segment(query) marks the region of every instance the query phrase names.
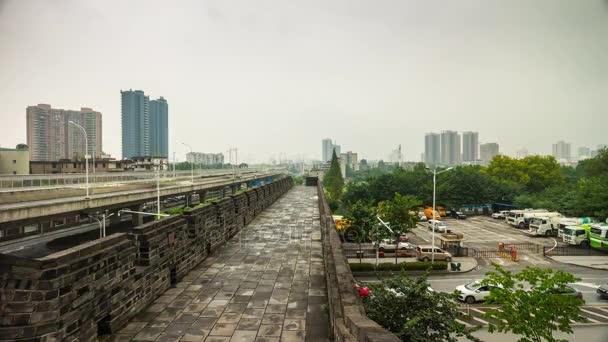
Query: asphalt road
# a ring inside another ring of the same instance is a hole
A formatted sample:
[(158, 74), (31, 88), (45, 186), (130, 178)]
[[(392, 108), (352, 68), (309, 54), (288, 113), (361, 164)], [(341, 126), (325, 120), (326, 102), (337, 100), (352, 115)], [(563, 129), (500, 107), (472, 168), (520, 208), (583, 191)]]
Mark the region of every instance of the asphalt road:
[[(479, 259), (478, 269), (466, 273), (452, 274), (430, 274), (429, 279), (430, 285), (435, 291), (451, 293), (458, 286), (479, 279), (483, 279), (486, 272), (493, 270), (493, 262), (511, 271), (517, 271), (529, 266), (533, 266), (568, 272), (581, 279), (572, 285), (583, 293), (583, 298), (586, 302), (581, 311), (582, 315), (587, 318), (587, 322), (574, 325), (574, 335), (556, 334), (562, 338), (574, 341), (608, 341), (608, 301), (601, 298), (596, 292), (596, 288), (602, 284), (608, 284), (608, 271), (589, 268), (557, 262), (543, 256), (541, 247), (539, 253), (521, 250), (517, 262), (502, 258)], [(465, 236), (465, 246), (481, 249), (496, 250), (499, 243), (512, 244), (533, 243), (542, 246), (551, 246), (563, 244), (553, 238), (531, 236), (523, 231), (512, 227), (500, 220), (494, 220), (488, 217), (473, 217), (466, 220), (443, 219), (447, 226), (454, 232), (462, 232)], [(469, 326), (479, 325), (484, 326), (488, 324), (487, 318), (482, 317), (487, 308), (482, 302), (468, 306), (463, 304), (463, 311), (471, 316), (463, 323)], [(423, 222), (409, 234), (411, 242), (415, 244), (429, 244), (432, 240), (432, 233)], [(518, 335), (508, 334), (488, 334), (487, 329), (483, 328), (474, 335), (485, 341), (514, 341), (518, 339)], [(356, 277), (359, 282), (376, 282), (380, 280), (374, 276)]]

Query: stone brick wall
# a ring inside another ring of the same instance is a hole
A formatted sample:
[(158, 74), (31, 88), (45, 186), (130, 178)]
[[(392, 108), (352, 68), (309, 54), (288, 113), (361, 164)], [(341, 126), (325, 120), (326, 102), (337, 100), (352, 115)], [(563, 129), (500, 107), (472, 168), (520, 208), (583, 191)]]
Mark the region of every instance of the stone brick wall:
[(325, 265), (331, 327), (333, 331), (334, 341), (389, 342), (396, 342), (400, 339), (367, 317), (362, 303), (355, 290), (355, 282), (346, 258), (343, 253), (341, 242), (337, 233), (330, 209), (324, 195), (322, 181), (309, 182), (316, 185), (318, 190), (319, 204), (323, 246), (323, 257)]
[(190, 210), (183, 215), (171, 217), (137, 226), (128, 234), (116, 234), (90, 242), (39, 259), (28, 259), (0, 254), (0, 341), (95, 341), (99, 333), (115, 332), (126, 324), (129, 319), (145, 308), (162, 293), (205, 258), (208, 254), (231, 238), (263, 208), (268, 206), (294, 185), (291, 177), (286, 177), (253, 189), (248, 190)]

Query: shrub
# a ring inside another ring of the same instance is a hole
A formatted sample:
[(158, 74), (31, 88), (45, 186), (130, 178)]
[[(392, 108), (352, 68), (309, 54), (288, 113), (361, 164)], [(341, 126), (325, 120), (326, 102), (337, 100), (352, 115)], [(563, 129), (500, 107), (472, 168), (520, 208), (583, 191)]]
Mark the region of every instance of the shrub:
[(368, 263), (354, 263), (349, 265), (352, 272), (357, 272), (357, 271), (361, 272), (368, 271), (373, 271), (375, 267), (374, 268), (374, 264)]
[(352, 272), (360, 272), (377, 271), (379, 272), (408, 270), (413, 271), (424, 271), (429, 269), (434, 270), (447, 270), (448, 266), (448, 263), (444, 261), (436, 261), (435, 263), (429, 262), (402, 262), (398, 264), (390, 263), (380, 263), (376, 269), (374, 264), (370, 263), (355, 263), (349, 264)]

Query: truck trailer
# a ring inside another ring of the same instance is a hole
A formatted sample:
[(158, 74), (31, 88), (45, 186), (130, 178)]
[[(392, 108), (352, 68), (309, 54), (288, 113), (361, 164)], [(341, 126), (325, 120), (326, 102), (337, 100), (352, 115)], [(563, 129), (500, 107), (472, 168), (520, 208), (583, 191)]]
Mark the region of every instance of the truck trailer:
[(559, 229), (559, 223), (562, 216), (560, 213), (554, 212), (543, 214), (543, 216), (537, 217), (532, 217), (529, 222), (529, 228), (528, 233), (532, 235), (551, 236), (557, 236)]

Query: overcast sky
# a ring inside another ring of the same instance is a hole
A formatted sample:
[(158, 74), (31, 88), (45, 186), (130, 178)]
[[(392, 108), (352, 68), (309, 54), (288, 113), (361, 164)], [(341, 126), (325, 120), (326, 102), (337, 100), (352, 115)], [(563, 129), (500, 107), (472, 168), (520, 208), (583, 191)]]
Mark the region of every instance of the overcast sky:
[(103, 113), (103, 149), (116, 157), (121, 157), (120, 109), (120, 89), (143, 89), (152, 99), (163, 95), (169, 102), (170, 153), (176, 150), (178, 159), (184, 160), (185, 142), (201, 152), (224, 152), (231, 146), (239, 147), (239, 161), (259, 162), (280, 154), (321, 159), (321, 139), (329, 137), (365, 158), (386, 160), (391, 150), (401, 143), (406, 160), (420, 160), (426, 132), (443, 130), (478, 131), (480, 142), (499, 142), (501, 151), (509, 155), (526, 146), (531, 153), (549, 154), (555, 140), (572, 141), (573, 148), (608, 143), (608, 6), (602, 0), (356, 1), (286, 1), (107, 1), (60, 0), (56, 1), (0, 0), (0, 146), (7, 147), (26, 141), (26, 106), (42, 103), (65, 109), (91, 107)]

